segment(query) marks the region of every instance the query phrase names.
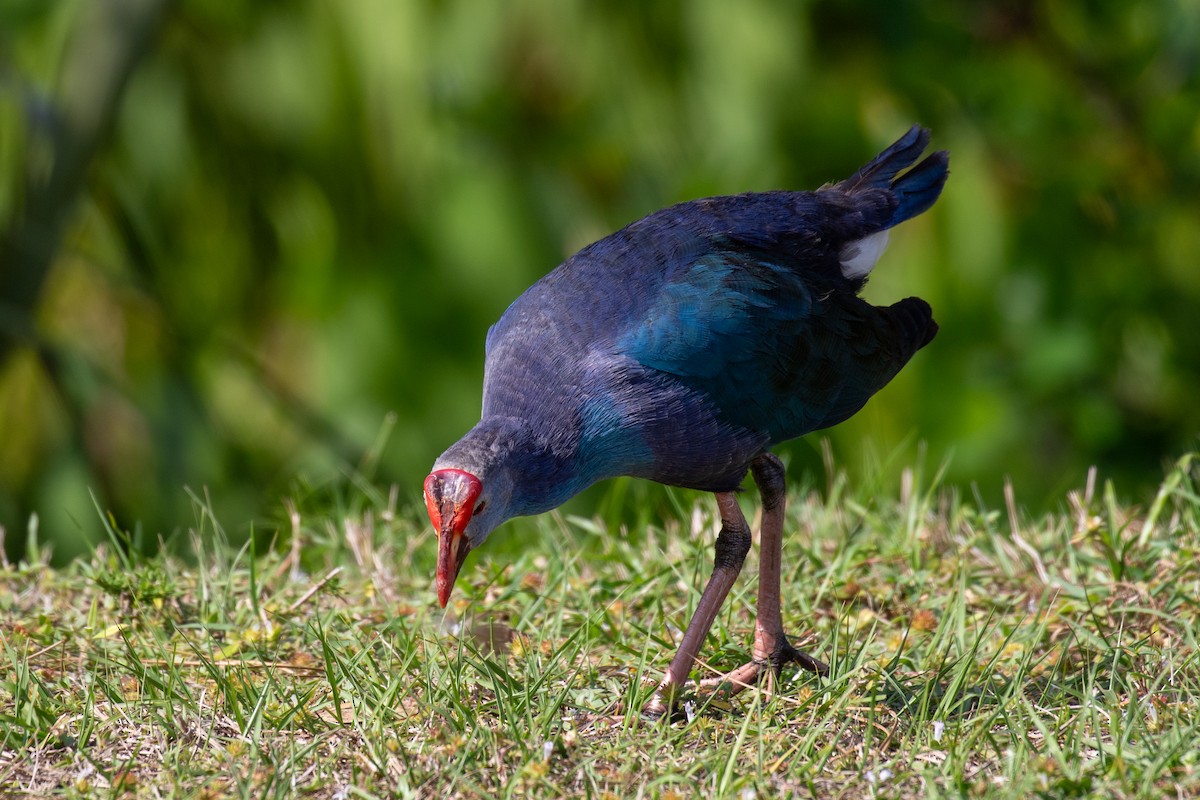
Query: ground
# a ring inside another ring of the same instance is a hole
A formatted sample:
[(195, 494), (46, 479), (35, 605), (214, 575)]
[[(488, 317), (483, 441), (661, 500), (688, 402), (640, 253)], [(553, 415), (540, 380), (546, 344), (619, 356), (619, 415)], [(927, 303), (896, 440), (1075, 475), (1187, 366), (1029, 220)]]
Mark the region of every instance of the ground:
[[(776, 685), (733, 697), (694, 697), (675, 720), (651, 720), (638, 713), (667, 662), (710, 570), (716, 506), (708, 495), (672, 494), (676, 509), (630, 533), (614, 521), (543, 515), (507, 540), (472, 554), (446, 613), (433, 601), (433, 535), (419, 514), (360, 486), (327, 503), (300, 498), (281, 519), (278, 534), (234, 550), (202, 499), (187, 543), (167, 543), (177, 555), (135, 556), (120, 530), (88, 560), (51, 570), (32, 537), (24, 561), (0, 565), (0, 643), (6, 663), (0, 687), (0, 796), (229, 797), (956, 797), (1185, 796), (1200, 793), (1200, 671), (1197, 660), (1200, 584), (1200, 500), (1195, 463), (1188, 456), (1169, 472), (1157, 494), (1130, 505), (1095, 475), (1064, 500), (1060, 512), (1033, 519), (1009, 492), (1007, 508), (990, 509), (910, 470), (898, 488), (849, 487), (843, 477), (793, 493), (784, 556), (784, 618), (795, 640), (833, 667), (828, 679), (786, 668)], [(740, 664), (749, 651), (755, 581), (753, 556), (710, 636), (696, 678)], [(742, 504), (753, 515), (756, 497), (747, 491)]]

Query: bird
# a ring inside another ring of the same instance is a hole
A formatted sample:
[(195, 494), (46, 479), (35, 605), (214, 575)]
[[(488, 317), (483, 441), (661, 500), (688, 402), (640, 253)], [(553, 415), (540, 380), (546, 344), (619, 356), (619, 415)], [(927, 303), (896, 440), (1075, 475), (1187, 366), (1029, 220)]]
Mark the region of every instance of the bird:
[(939, 331), (928, 303), (914, 296), (877, 308), (859, 295), (888, 242), (890, 229), (928, 210), (938, 200), (949, 173), (949, 152), (937, 150), (919, 161), (932, 135), (917, 124), (847, 179), (810, 191), (770, 191), (696, 199), (659, 210), (581, 249), (522, 293), (486, 333), (481, 420), (437, 458), (422, 488), (437, 541), (436, 592), (444, 609), (464, 561), (496, 528), (511, 518), (549, 512), (597, 481), (624, 475), (715, 494), (721, 525), (715, 544), (714, 568), (673, 659), (643, 710), (653, 716), (676, 709), (697, 655), (751, 548), (752, 532), (735, 496), (749, 473), (758, 487), (762, 505), (757, 605), (752, 659), (720, 679), (731, 694), (792, 662), (824, 676), (827, 665), (791, 645), (783, 629), (780, 595), (781, 550), (786, 494), (785, 466), (770, 449), (781, 443), (838, 424), (859, 411)]

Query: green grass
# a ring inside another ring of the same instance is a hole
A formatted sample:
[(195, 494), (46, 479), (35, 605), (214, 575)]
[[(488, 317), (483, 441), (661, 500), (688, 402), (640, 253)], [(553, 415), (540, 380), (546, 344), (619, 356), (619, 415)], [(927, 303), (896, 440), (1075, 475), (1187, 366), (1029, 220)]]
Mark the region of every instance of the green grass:
[[(633, 535), (596, 521), (545, 515), (470, 557), (447, 614), (433, 603), (433, 537), (419, 515), (361, 485), (332, 500), (306, 496), (290, 507), (273, 547), (232, 549), (201, 497), (188, 559), (129, 556), (122, 532), (90, 559), (63, 571), (46, 568), (31, 536), (29, 558), (0, 572), (0, 796), (232, 797), (769, 797), (1156, 796), (1200, 793), (1200, 672), (1197, 657), (1200, 587), (1200, 509), (1196, 463), (1189, 456), (1139, 508), (1120, 504), (1111, 487), (1085, 486), (1065, 499), (1062, 514), (1030, 520), (1016, 504), (993, 510), (909, 471), (898, 491), (854, 490), (841, 479), (793, 494), (785, 552), (785, 620), (796, 640), (833, 667), (828, 680), (787, 669), (776, 686), (732, 699), (696, 697), (685, 721), (651, 721), (639, 715), (710, 572), (715, 510), (711, 497), (673, 492), (677, 511)], [(755, 583), (753, 557), (709, 638), (697, 676), (731, 668), (748, 657)]]

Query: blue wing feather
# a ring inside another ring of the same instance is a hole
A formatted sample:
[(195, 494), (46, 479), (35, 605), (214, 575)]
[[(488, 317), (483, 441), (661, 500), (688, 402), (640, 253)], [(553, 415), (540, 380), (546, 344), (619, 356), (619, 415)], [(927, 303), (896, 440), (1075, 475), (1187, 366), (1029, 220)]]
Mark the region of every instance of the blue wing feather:
[(646, 322), (630, 328), (618, 342), (618, 349), (637, 363), (674, 376), (682, 383), (711, 400), (725, 420), (741, 428), (765, 432), (772, 444), (838, 423), (857, 411), (877, 390), (887, 383), (935, 331), (927, 304), (913, 299), (891, 308), (877, 308), (851, 294), (816, 291), (801, 272), (787, 266), (714, 253), (695, 262), (679, 279), (663, 286)]

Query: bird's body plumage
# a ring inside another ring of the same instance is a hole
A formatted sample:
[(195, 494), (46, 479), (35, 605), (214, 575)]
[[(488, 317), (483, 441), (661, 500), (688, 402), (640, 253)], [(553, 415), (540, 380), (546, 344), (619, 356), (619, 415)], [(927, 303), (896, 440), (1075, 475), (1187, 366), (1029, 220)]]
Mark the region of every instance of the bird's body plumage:
[(847, 181), (812, 192), (772, 192), (702, 199), (660, 210), (581, 250), (522, 294), (487, 334), (482, 424), (466, 438), (495, 439), (489, 432), (502, 429), (517, 447), (512, 457), (525, 489), (513, 515), (537, 513), (556, 506), (594, 481), (623, 474), (695, 489), (727, 492), (741, 483), (754, 456), (770, 446), (840, 422), (859, 410), (937, 332), (928, 305), (914, 297), (880, 309), (857, 297), (869, 268), (861, 269), (859, 249), (876, 247), (887, 229), (932, 205), (945, 178), (945, 159), (934, 156), (893, 184), (897, 170), (909, 165), (924, 146), (915, 130)]

